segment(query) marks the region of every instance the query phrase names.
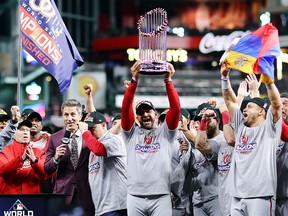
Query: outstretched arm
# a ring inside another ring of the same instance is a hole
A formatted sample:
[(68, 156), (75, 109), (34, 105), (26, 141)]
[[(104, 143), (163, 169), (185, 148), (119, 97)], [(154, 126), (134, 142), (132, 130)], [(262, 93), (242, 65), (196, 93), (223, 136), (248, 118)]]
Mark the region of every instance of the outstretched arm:
[(93, 85), (91, 84), (86, 84), (88, 85), (84, 85), (84, 88), (83, 86), (85, 92), (86, 104), (86, 109), (87, 113), (93, 112), (97, 110), (96, 109), (94, 105), (92, 94), (93, 90)]
[(236, 96), (231, 86), (229, 75), (230, 69), (226, 66), (225, 62), (221, 64), (221, 68), (220, 72), (221, 76), (222, 94), (224, 98), (225, 103), (229, 112), (230, 118), (232, 122), (234, 118), (234, 111), (236, 107), (238, 107)]
[(169, 73), (166, 74), (165, 77), (164, 81), (166, 86), (166, 91), (167, 93), (170, 106), (169, 110), (166, 116), (166, 120), (168, 128), (171, 130), (173, 130), (177, 128), (178, 126), (180, 115), (181, 110), (179, 96), (173, 84), (171, 77), (174, 75), (175, 71), (175, 70), (172, 64), (168, 63), (168, 69)]
[(219, 106), (219, 110), (221, 113), (222, 117), (223, 129), (223, 133), (226, 141), (228, 145), (232, 146), (233, 148), (235, 145), (235, 138), (234, 129), (230, 126), (229, 121), (229, 117), (230, 119), (229, 113), (225, 104), (224, 103)]
[(11, 117), (12, 117), (8, 122), (8, 123), (0, 133), (0, 151), (8, 144), (12, 141), (18, 125), (18, 121), (19, 121), (21, 117), (20, 113), (20, 109), (19, 106), (13, 105), (10, 110), (12, 115)]
[(215, 116), (215, 112), (212, 110), (207, 109), (203, 114), (203, 116), (200, 123), (199, 129), (196, 136), (195, 146), (202, 154), (206, 154), (210, 155), (212, 154), (212, 150), (210, 145), (207, 140), (207, 125), (212, 121), (214, 116)]
[(242, 81), (239, 85), (237, 93), (237, 98), (236, 96), (237, 100), (238, 106), (241, 106), (242, 102), (246, 96), (247, 98), (248, 94), (249, 96), (248, 85), (246, 81)]
[(251, 98), (257, 97), (261, 97), (260, 96), (259, 88), (261, 83), (259, 82), (258, 81), (256, 75), (253, 73), (252, 73), (248, 75), (245, 80), (247, 83), (249, 87), (249, 93)]
[[(179, 128), (180, 132), (181, 130), (189, 142), (195, 143), (196, 135), (197, 132), (195, 128), (195, 123), (192, 119), (190, 122), (186, 121), (181, 123), (180, 127)], [(188, 127), (188, 123), (190, 127), (189, 129)]]
[(135, 121), (135, 117), (134, 113), (133, 106), (134, 97), (136, 92), (137, 84), (139, 76), (138, 72), (140, 68), (141, 62), (137, 60), (131, 68), (131, 73), (132, 77), (131, 82), (125, 92), (122, 104), (121, 121), (121, 126), (125, 131), (129, 131), (132, 127)]
[(273, 121), (274, 125), (281, 117), (282, 113), (282, 105), (281, 101), (280, 94), (275, 84), (266, 84), (267, 91), (269, 99), (271, 103), (270, 109), (273, 115)]

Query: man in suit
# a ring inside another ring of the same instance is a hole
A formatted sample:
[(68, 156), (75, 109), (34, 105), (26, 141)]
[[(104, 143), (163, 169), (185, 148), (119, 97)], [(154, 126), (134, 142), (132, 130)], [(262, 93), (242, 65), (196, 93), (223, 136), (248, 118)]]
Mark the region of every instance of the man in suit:
[[(78, 124), (82, 117), (82, 107), (79, 101), (72, 99), (63, 102), (61, 109), (65, 127), (64, 129), (50, 136), (44, 167), (47, 174), (50, 175), (57, 171), (53, 193), (66, 195), (66, 202), (69, 207), (81, 207), (85, 212), (85, 216), (94, 215), (95, 212), (88, 180), (88, 161), (90, 152), (86, 144), (82, 139), (81, 133), (79, 129)], [(64, 134), (69, 143), (65, 144), (65, 138), (63, 141)]]

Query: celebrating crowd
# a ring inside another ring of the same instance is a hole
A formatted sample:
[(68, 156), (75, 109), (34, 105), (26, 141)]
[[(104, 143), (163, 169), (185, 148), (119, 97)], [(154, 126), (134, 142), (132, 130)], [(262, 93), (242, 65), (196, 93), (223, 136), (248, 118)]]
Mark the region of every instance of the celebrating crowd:
[(138, 81), (143, 78), (139, 71), (141, 62), (137, 60), (131, 68), (132, 81), (125, 81), (126, 91), (123, 100), (121, 113), (113, 118), (111, 128), (109, 128), (105, 116), (97, 110), (97, 102), (92, 99), (93, 86), (89, 84), (84, 86), (86, 102), (86, 113), (82, 113), (82, 104), (73, 98), (63, 102), (61, 109), (65, 127), (55, 133), (43, 131), (43, 121), (41, 115), (33, 110), (27, 109), (21, 112), (19, 106), (11, 106), (10, 115), (0, 108), (0, 194), (21, 194), (50, 193), (65, 195), (67, 210), (79, 207), (82, 211), (80, 215), (126, 216), (183, 216), (187, 215), (204, 216), (234, 216), (243, 215), (255, 216), (288, 215), (288, 184), (286, 180), (288, 173), (288, 160), (286, 156), (288, 151), (288, 94), (280, 94), (275, 84), (266, 84), (266, 98), (260, 98), (259, 83), (255, 74), (249, 74), (240, 84), (236, 95), (231, 87), (229, 75), (230, 70), (223, 61), (220, 71), (222, 93), (225, 103), (217, 105), (217, 101), (213, 98), (199, 106), (192, 119), (189, 110), (181, 108), (179, 97), (172, 80), (175, 70), (172, 64), (168, 63), (168, 73), (162, 75), (170, 107), (160, 114), (149, 100), (137, 101), (135, 97)]

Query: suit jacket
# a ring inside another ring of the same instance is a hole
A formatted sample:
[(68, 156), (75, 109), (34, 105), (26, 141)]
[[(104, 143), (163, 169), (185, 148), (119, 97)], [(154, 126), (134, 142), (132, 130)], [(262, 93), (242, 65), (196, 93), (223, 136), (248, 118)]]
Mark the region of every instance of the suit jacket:
[(57, 147), (62, 144), (61, 140), (64, 136), (66, 128), (51, 135), (50, 137), (46, 154), (46, 159), (44, 164), (44, 168), (47, 174), (50, 175), (56, 171), (56, 178), (53, 193), (58, 194), (62, 194), (66, 195), (66, 201), (69, 206), (73, 200), (77, 200), (77, 201), (85, 211), (87, 216), (89, 215), (95, 212), (88, 180), (88, 164), (90, 151), (82, 139), (82, 149), (79, 157), (77, 166), (75, 170), (70, 159), (71, 152), (68, 147), (64, 156), (59, 161), (58, 168), (53, 159), (55, 154), (56, 148)]

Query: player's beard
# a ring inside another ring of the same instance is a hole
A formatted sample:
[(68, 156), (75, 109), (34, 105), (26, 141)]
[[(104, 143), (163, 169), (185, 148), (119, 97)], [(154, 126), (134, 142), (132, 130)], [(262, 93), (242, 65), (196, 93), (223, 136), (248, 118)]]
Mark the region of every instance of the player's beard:
[(248, 115), (250, 116), (247, 116), (244, 120), (243, 124), (247, 127), (251, 127), (252, 123), (255, 121), (256, 121), (257, 116), (253, 115)]
[(210, 126), (212, 127), (207, 128), (207, 138), (209, 139), (213, 138), (216, 131), (216, 126), (214, 125)]
[(155, 121), (152, 121), (148, 124), (143, 123), (145, 122), (141, 122), (141, 127), (149, 130), (153, 128), (154, 122)]

